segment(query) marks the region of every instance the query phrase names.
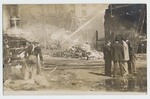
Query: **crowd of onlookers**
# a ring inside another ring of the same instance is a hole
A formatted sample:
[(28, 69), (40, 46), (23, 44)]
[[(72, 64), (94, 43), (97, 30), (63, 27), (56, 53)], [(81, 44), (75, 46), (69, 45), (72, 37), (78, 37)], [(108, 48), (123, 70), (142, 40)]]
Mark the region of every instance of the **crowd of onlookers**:
[[(133, 47), (130, 43), (129, 40), (125, 39), (125, 37), (121, 37), (121, 39), (115, 38), (115, 40), (112, 44), (110, 41), (107, 41), (107, 43), (104, 47), (103, 49), (105, 64), (105, 75), (107, 76), (111, 76), (115, 78), (117, 75), (118, 68), (117, 68), (119, 64), (120, 73), (122, 77), (126, 77), (129, 73), (134, 74), (136, 73), (135, 60), (135, 55)], [(113, 63), (113, 67), (112, 69), (112, 65)], [(113, 72), (110, 71), (113, 70)]]

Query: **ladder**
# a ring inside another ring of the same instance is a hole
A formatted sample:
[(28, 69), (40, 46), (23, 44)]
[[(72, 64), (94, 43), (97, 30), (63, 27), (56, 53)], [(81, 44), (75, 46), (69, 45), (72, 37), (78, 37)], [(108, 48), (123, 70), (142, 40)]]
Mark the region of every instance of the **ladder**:
[(145, 13), (146, 15), (145, 11), (146, 7), (144, 3), (142, 6), (141, 12), (139, 17), (139, 21), (136, 31), (140, 36), (142, 33), (143, 27), (145, 19)]
[[(142, 35), (142, 32), (145, 19), (146, 11), (145, 12), (146, 8), (146, 6), (147, 5), (143, 4), (141, 10), (141, 12), (139, 18), (138, 24), (135, 32), (140, 36)], [(135, 51), (137, 54), (138, 49), (138, 45), (140, 42), (140, 40), (139, 40), (135, 42), (134, 41), (135, 47)]]

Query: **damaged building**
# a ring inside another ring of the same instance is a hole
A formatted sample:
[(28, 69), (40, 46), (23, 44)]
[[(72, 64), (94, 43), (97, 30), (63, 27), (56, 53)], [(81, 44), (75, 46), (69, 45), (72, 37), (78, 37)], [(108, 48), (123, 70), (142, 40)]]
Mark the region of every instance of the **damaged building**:
[(105, 12), (105, 24), (104, 22), (105, 30), (105, 40), (107, 41), (109, 40), (113, 42), (116, 36), (120, 36), (123, 35), (127, 37), (132, 43), (135, 47), (135, 50), (140, 53), (141, 52), (145, 52), (146, 54), (146, 49), (147, 43), (146, 45), (147, 29), (147, 15), (146, 4), (110, 4), (108, 8)]
[[(90, 42), (91, 47), (98, 50), (101, 50), (101, 46), (105, 43), (103, 42), (109, 40), (113, 42), (114, 38), (118, 35), (128, 35), (136, 49), (140, 52), (141, 48), (137, 46), (142, 46), (144, 43), (144, 52), (146, 52), (146, 37), (147, 33), (146, 28), (147, 25), (146, 20), (147, 22), (146, 16), (147, 18), (146, 11), (146, 5), (144, 4), (114, 4), (104, 5), (92, 4), (94, 5), (86, 4), (83, 5), (81, 4), (76, 5), (72, 4), (64, 5), (60, 4), (56, 5), (44, 5), (41, 4), (37, 5), (3, 5), (3, 32), (5, 33), (9, 33), (13, 34), (16, 30), (12, 29), (12, 27), (17, 26), (17, 32), (22, 33), (24, 38), (26, 35), (29, 40), (34, 41), (42, 42), (44, 44), (50, 43), (55, 41), (59, 41), (64, 46), (70, 46), (78, 44), (82, 44), (86, 42), (86, 41)], [(141, 45), (138, 44), (140, 43)]]
[(17, 23), (17, 27), (22, 30), (26, 34), (31, 36), (37, 41), (45, 43), (54, 41), (55, 40), (59, 40), (60, 42), (64, 42), (64, 45), (71, 46), (69, 45), (80, 44), (85, 43), (86, 41), (90, 42), (90, 44), (94, 49), (95, 45), (95, 34), (96, 30), (97, 30), (99, 34), (99, 38), (103, 38), (104, 36), (104, 25), (103, 27), (104, 21), (104, 12), (108, 5), (88, 4), (83, 4), (85, 5), (80, 4), (76, 5), (72, 4), (61, 5), (63, 4), (53, 5), (54, 4), (47, 5), (37, 4), (39, 5), (35, 5), (29, 4), (31, 5), (27, 5), (23, 4), (25, 5), (3, 5), (3, 31), (6, 32), (11, 27), (10, 22), (11, 17), (17, 17), (21, 20)]

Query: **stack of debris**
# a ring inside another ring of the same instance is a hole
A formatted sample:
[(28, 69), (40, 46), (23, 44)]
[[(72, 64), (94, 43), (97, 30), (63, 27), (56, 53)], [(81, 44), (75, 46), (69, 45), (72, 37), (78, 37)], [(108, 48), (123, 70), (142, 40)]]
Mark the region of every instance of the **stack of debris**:
[(87, 54), (89, 58), (94, 59), (99, 59), (103, 57), (103, 54), (95, 50), (90, 50), (90, 54), (88, 53), (87, 52), (83, 47), (82, 45), (76, 45), (72, 46), (68, 48), (64, 49), (60, 49), (53, 51), (52, 56), (54, 57), (58, 57), (73, 58), (83, 58), (87, 57)]

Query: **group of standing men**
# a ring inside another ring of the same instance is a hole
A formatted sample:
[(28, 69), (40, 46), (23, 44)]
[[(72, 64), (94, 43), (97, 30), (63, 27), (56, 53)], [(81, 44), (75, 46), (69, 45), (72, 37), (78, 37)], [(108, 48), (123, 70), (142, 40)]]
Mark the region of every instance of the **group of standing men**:
[[(126, 40), (123, 36), (120, 41), (118, 38), (115, 38), (115, 42), (112, 44), (108, 41), (106, 45), (105, 45), (103, 49), (105, 64), (105, 75), (108, 76), (113, 76), (115, 78), (117, 75), (118, 68), (117, 67), (119, 64), (120, 72), (120, 73), (122, 77), (126, 77), (129, 73), (134, 74), (136, 73), (135, 62), (135, 56), (133, 48), (133, 45), (132, 47), (128, 40)], [(112, 60), (113, 62), (113, 70), (112, 67)], [(111, 70), (112, 68), (113, 72), (111, 74)]]

